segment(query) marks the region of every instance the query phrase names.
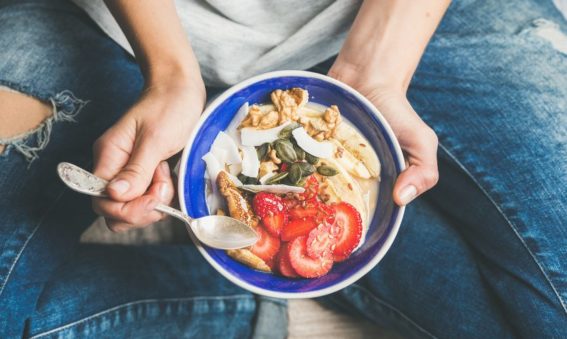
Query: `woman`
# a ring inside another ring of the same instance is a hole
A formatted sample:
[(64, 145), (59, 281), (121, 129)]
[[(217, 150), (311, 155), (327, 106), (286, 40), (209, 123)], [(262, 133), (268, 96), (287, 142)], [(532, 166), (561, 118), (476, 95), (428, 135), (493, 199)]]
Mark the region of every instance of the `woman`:
[[(166, 160), (181, 150), (205, 104), (205, 85), (222, 87), (263, 71), (286, 68), (313, 68), (351, 85), (371, 100), (391, 124), (407, 157), (408, 167), (398, 178), (393, 192), (397, 204), (406, 205), (438, 183), (437, 187), (410, 204), (397, 241), (380, 265), (357, 283), (323, 300), (384, 326), (391, 326), (411, 337), (567, 337), (567, 176), (567, 92), (566, 21), (550, 1), (521, 0), (505, 3), (494, 1), (427, 1), (364, 1), (361, 6), (350, 1), (230, 1), (177, 1), (179, 18), (172, 1), (115, 0), (106, 2), (128, 41), (98, 2), (75, 1), (80, 7), (63, 0), (0, 0), (0, 86), (0, 109), (2, 154), (0, 240), (0, 336), (114, 336), (279, 337), (285, 334), (285, 303), (274, 299), (259, 299), (220, 278), (190, 246), (129, 247), (78, 245), (78, 236), (94, 219), (88, 199), (67, 191), (55, 177), (54, 168), (62, 159), (93, 168), (96, 174), (111, 181), (108, 199), (94, 199), (92, 206), (113, 231), (123, 231), (155, 222), (163, 216), (151, 210), (159, 202), (170, 203), (175, 193)], [(337, 52), (336, 59), (320, 63)]]

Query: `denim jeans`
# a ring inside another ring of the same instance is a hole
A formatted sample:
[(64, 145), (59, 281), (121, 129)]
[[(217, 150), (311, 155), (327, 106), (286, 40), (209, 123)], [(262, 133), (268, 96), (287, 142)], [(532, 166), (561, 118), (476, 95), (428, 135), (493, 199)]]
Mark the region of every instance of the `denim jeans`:
[[(323, 302), (383, 326), (393, 327), (408, 337), (485, 338), (567, 338), (567, 83), (567, 59), (564, 41), (567, 24), (549, 0), (454, 1), (430, 44), (413, 79), (408, 95), (418, 113), (439, 135), (440, 182), (437, 187), (410, 205), (396, 242), (381, 263), (363, 279), (333, 295), (319, 299)], [(136, 63), (77, 8), (62, 0), (0, 0), (0, 85), (52, 103), (56, 114), (28, 136), (8, 141), (0, 161), (0, 337), (121, 337), (276, 338), (285, 336), (285, 301), (257, 297), (231, 284), (212, 269), (191, 245), (121, 246), (78, 244), (79, 236), (94, 219), (89, 199), (66, 190), (54, 174), (59, 161), (71, 161), (87, 168), (92, 166), (91, 144), (138, 98), (144, 81)], [(330, 62), (314, 68), (324, 73)]]

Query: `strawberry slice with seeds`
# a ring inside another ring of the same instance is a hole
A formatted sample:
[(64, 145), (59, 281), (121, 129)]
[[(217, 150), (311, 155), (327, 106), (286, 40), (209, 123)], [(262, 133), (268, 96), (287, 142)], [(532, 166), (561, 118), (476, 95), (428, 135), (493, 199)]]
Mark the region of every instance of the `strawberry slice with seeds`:
[(323, 256), (332, 255), (334, 249), (336, 245), (337, 240), (335, 236), (331, 232), (331, 225), (327, 224), (321, 224), (309, 232), (306, 243), (307, 247), (307, 252), (310, 257), (315, 259)]
[(298, 275), (293, 268), (290, 263), (289, 254), (288, 243), (283, 243), (279, 252), (276, 263), (279, 272), (285, 277), (294, 278), (298, 277)]
[(289, 214), (290, 218), (294, 219), (309, 218), (314, 218), (317, 223), (321, 223), (325, 222), (329, 224), (334, 224), (335, 213), (334, 208), (314, 199), (304, 201), (297, 205), (289, 209)]
[(286, 241), (290, 241), (300, 236), (306, 235), (313, 229), (318, 226), (315, 220), (311, 218), (305, 218), (301, 219), (291, 219), (283, 229), (281, 233), (281, 240)]
[(286, 212), (283, 212), (272, 215), (267, 215), (261, 219), (267, 231), (272, 235), (278, 238), (280, 234), (285, 225), (288, 223), (288, 216)]
[(332, 205), (335, 211), (335, 222), (331, 229), (331, 233), (336, 236), (336, 244), (333, 253), (333, 257), (336, 262), (342, 261), (349, 257), (353, 250), (356, 248), (360, 241), (362, 234), (362, 223), (360, 213), (351, 205), (345, 202), (342, 202)]
[(280, 235), (282, 229), (287, 222), (288, 217), (286, 205), (281, 197), (271, 193), (260, 192), (255, 195), (253, 202), (253, 207), (255, 214), (259, 217), (270, 234), (277, 237)]
[(264, 228), (260, 226), (255, 229), (259, 237), (258, 241), (253, 245), (251, 246), (250, 251), (262, 259), (266, 262), (270, 261), (273, 258), (280, 248), (280, 242), (279, 238), (271, 236), (268, 232), (263, 229)]
[(314, 278), (322, 276), (329, 272), (333, 265), (333, 258), (329, 251), (328, 255), (317, 258), (312, 258), (307, 255), (307, 244), (306, 246), (307, 237), (303, 236), (295, 239), (288, 244), (288, 250), (290, 263), (295, 272), (302, 277), (307, 278)]

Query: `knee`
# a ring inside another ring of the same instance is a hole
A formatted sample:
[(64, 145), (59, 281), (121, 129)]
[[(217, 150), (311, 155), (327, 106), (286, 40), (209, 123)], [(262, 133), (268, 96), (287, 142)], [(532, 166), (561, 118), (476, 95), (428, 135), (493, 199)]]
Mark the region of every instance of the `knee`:
[(52, 123), (59, 120), (73, 120), (73, 116), (84, 106), (85, 102), (76, 98), (70, 92), (65, 91), (47, 100), (42, 100), (12, 89), (0, 86), (0, 155), (7, 151), (10, 146), (20, 153), (29, 161), (33, 160), (38, 157), (38, 152), (44, 149), (49, 141)]

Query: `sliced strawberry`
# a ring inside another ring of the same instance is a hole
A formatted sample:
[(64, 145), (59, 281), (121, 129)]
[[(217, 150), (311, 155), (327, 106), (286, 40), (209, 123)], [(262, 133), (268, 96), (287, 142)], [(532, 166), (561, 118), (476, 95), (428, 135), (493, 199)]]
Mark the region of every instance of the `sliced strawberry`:
[(266, 262), (273, 258), (278, 251), (280, 247), (280, 241), (278, 237), (273, 237), (260, 226), (259, 226), (254, 230), (258, 233), (259, 239), (252, 247), (251, 245), (250, 251), (262, 259)]
[(334, 224), (335, 213), (334, 208), (314, 199), (303, 201), (303, 202), (294, 207), (289, 209), (289, 215), (292, 219), (297, 218), (295, 219), (305, 218), (309, 217), (314, 218), (317, 223), (321, 223), (325, 222), (329, 224)]
[(276, 260), (278, 270), (283, 276), (292, 278), (299, 277), (295, 271), (291, 265), (289, 255), (288, 243), (283, 243), (279, 252), (277, 256), (277, 262)]
[(283, 227), (287, 222), (287, 208), (282, 198), (274, 194), (263, 192), (258, 192), (253, 199), (253, 208), (255, 213), (262, 221), (267, 230), (274, 236), (278, 237)]
[(304, 193), (299, 194), (300, 199), (303, 200), (307, 200), (316, 198), (318, 194), (319, 188), (319, 183), (317, 179), (314, 175), (310, 175), (312, 176), (309, 176), (304, 185), (305, 191)]
[(332, 255), (332, 253), (336, 245), (336, 240), (335, 236), (331, 234), (331, 225), (327, 224), (322, 224), (310, 231), (307, 240), (307, 252), (310, 257), (315, 259), (324, 256)]
[(273, 273), (277, 268), (278, 261), (278, 253), (280, 253), (281, 249), (281, 247), (280, 246), (280, 251), (275, 255), (270, 259), (265, 261), (266, 265), (272, 270)]
[(345, 260), (359, 244), (362, 234), (362, 223), (360, 213), (351, 205), (345, 202), (341, 202), (333, 205), (336, 213), (335, 220), (331, 233), (336, 236), (337, 242), (333, 252), (333, 259), (338, 262)]
[(329, 253), (325, 256), (320, 257), (316, 259), (312, 258), (307, 255), (306, 237), (302, 236), (297, 238), (288, 244), (288, 252), (291, 265), (297, 274), (305, 278), (314, 278), (322, 276), (329, 272), (333, 264), (333, 259), (331, 254)]
[(267, 215), (261, 219), (267, 231), (272, 235), (278, 238), (282, 230), (288, 221), (288, 216), (286, 212), (282, 212), (277, 214), (271, 215)]
[(314, 228), (318, 226), (314, 219), (310, 218), (305, 218), (303, 219), (294, 219), (288, 222), (286, 226), (283, 229), (281, 233), (281, 240), (286, 241), (290, 241), (300, 236), (306, 235)]

